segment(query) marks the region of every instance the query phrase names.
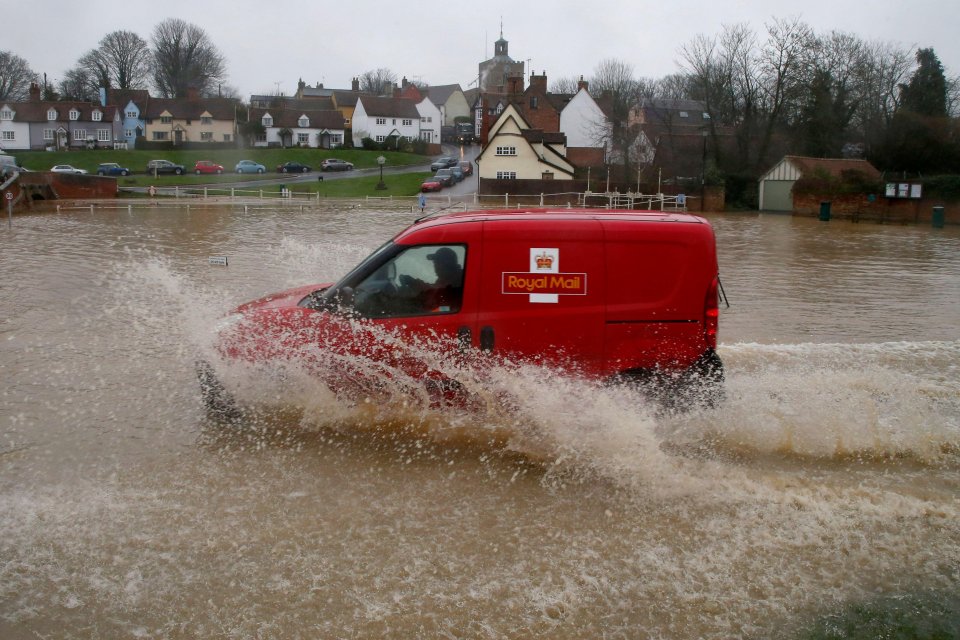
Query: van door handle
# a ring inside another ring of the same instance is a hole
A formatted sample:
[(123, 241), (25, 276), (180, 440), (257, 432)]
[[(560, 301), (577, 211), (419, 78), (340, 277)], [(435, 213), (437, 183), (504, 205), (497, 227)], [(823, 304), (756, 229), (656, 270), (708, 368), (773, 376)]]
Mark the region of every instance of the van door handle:
[(472, 340), (472, 333), (469, 327), (464, 326), (457, 329), (457, 346), (460, 351), (463, 352), (467, 351), (471, 346)]
[(480, 350), (486, 352), (492, 352), (494, 349), (494, 332), (493, 328), (489, 326), (481, 327), (480, 336)]

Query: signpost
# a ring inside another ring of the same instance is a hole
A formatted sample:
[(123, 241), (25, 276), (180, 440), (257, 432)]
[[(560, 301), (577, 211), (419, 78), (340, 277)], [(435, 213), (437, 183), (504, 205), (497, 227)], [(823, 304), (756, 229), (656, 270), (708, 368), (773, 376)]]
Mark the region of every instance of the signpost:
[(8, 228), (12, 228), (12, 212), (13, 200), (14, 196), (11, 190), (5, 193), (5, 198), (7, 202), (8, 208)]

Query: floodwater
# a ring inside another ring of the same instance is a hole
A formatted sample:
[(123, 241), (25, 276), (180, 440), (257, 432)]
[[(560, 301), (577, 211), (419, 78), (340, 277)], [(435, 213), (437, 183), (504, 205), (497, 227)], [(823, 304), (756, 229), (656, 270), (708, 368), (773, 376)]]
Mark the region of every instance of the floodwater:
[[(956, 602), (960, 571), (960, 231), (756, 215), (714, 215), (723, 284), (731, 306), (721, 312), (721, 350), (728, 372), (726, 403), (716, 409), (677, 415), (659, 413), (625, 389), (598, 388), (533, 368), (496, 371), (487, 382), (511, 398), (511, 411), (444, 412), (422, 407), (398, 394), (388, 403), (345, 403), (319, 387), (294, 400), (265, 378), (259, 390), (274, 406), (231, 426), (206, 421), (192, 368), (208, 348), (219, 316), (235, 304), (289, 286), (335, 279), (413, 217), (407, 212), (330, 207), (305, 211), (165, 208), (23, 215), (0, 233), (0, 638), (789, 638), (855, 604), (908, 596)], [(228, 256), (229, 266), (212, 266), (210, 256)]]

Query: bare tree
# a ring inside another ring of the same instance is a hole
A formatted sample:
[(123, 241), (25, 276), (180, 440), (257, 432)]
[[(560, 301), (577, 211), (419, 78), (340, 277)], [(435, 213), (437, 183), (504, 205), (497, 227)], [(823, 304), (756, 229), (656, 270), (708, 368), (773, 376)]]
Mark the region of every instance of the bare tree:
[(151, 56), (148, 43), (135, 32), (119, 30), (107, 34), (100, 42), (96, 52), (101, 65), (106, 69), (109, 83), (101, 86), (112, 87), (118, 89), (142, 89), (146, 87), (151, 69)]
[(379, 68), (375, 70), (369, 70), (363, 73), (360, 77), (360, 90), (367, 93), (377, 96), (387, 95), (390, 94), (397, 81), (397, 76), (393, 72), (386, 68)]
[(191, 87), (204, 95), (215, 93), (217, 84), (225, 78), (225, 62), (223, 57), (202, 28), (177, 18), (170, 18), (156, 25), (153, 32), (153, 83), (158, 93), (164, 97), (184, 97)]
[(609, 157), (621, 165), (623, 177), (633, 176), (632, 164), (640, 161), (640, 151), (637, 144), (641, 132), (639, 124), (635, 122), (633, 116), (641, 103), (641, 94), (639, 82), (634, 78), (632, 66), (623, 61), (615, 59), (605, 59), (598, 64), (590, 81), (590, 90), (592, 95), (599, 96), (608, 103), (607, 117), (603, 123), (596, 123), (594, 128), (604, 139), (597, 140), (604, 142), (609, 152)]
[(67, 71), (63, 80), (58, 84), (57, 89), (60, 95), (60, 99), (65, 100), (85, 101), (90, 102), (97, 101), (98, 93), (98, 89), (100, 85), (98, 81), (85, 66), (79, 65)]
[(0, 99), (11, 101), (22, 101), (28, 98), (30, 84), (36, 80), (36, 75), (31, 69), (26, 60), (10, 52), (0, 50)]
[(553, 79), (551, 82), (550, 92), (554, 94), (564, 94), (571, 95), (576, 93), (579, 89), (579, 80), (574, 76), (567, 76)]

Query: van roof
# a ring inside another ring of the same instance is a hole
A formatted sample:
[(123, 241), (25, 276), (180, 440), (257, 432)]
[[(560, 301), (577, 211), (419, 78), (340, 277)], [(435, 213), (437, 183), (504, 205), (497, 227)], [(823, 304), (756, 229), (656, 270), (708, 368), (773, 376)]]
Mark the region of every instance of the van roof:
[(635, 210), (584, 209), (566, 208), (528, 208), (526, 209), (507, 209), (471, 210), (421, 218), (408, 230), (430, 227), (440, 225), (489, 220), (540, 221), (602, 220), (633, 220), (639, 222), (669, 222), (706, 224), (706, 219), (689, 213)]

